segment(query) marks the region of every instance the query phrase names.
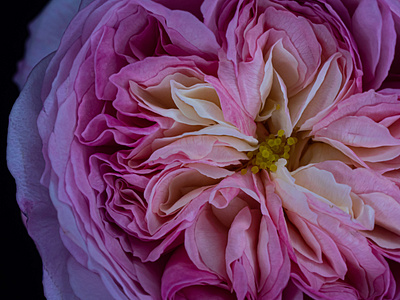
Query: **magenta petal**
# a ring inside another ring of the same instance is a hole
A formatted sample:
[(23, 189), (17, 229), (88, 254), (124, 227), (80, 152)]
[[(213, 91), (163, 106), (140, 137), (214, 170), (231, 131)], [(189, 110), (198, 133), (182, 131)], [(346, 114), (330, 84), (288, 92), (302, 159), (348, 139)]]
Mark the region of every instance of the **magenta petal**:
[[(224, 286), (220, 278), (214, 274), (197, 268), (189, 258), (183, 247), (177, 249), (170, 259), (166, 266), (162, 279), (162, 295), (163, 299), (173, 299), (174, 295), (176, 299), (191, 299), (195, 300), (206, 299), (234, 299), (233, 295), (227, 290), (227, 286)], [(189, 297), (178, 297), (179, 294), (183, 294)]]
[(369, 1), (361, 0), (352, 18), (352, 33), (359, 47), (359, 50), (363, 65), (363, 70), (365, 74), (364, 85), (365, 90), (372, 88), (376, 89), (379, 88), (389, 71), (394, 55), (395, 51), (396, 35), (393, 18), (389, 9), (383, 1)]
[(155, 0), (155, 2), (162, 4), (172, 10), (176, 10), (177, 9), (187, 11), (194, 15), (195, 16), (200, 19), (202, 18), (201, 14), (200, 7), (204, 0), (193, 0), (189, 1), (185, 0)]

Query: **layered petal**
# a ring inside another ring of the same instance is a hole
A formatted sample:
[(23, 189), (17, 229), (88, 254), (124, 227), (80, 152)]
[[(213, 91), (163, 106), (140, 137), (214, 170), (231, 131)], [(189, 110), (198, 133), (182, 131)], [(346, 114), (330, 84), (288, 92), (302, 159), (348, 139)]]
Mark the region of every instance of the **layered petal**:
[(325, 118), (313, 128), (314, 140), (323, 142), (331, 145), (349, 157), (356, 165), (371, 168), (382, 174), (387, 174), (396, 173), (399, 168), (399, 156), (400, 144), (398, 128), (399, 126), (399, 119), (400, 103), (395, 94), (383, 94), (370, 91), (363, 93), (354, 95), (342, 102)]
[[(44, 77), (44, 84), (41, 92), (44, 107), (38, 120), (39, 130), (43, 143), (46, 166), (42, 180), (43, 184), (49, 188), (53, 204), (58, 213), (58, 221), (64, 233), (62, 239), (67, 249), (83, 268), (78, 268), (76, 264), (71, 264), (69, 271), (77, 276), (91, 271), (99, 275), (92, 279), (101, 280), (114, 299), (134, 298), (155, 299), (160, 298), (160, 283), (161, 274), (157, 271), (165, 265), (165, 261), (157, 258), (167, 249), (176, 247), (180, 231), (167, 229), (170, 238), (150, 237), (148, 225), (136, 219), (144, 217), (147, 206), (144, 191), (149, 181), (149, 173), (157, 174), (161, 168), (150, 168), (146, 171), (135, 173), (129, 165), (138, 165), (138, 161), (131, 158), (135, 155), (143, 156), (139, 160), (151, 156), (151, 142), (163, 135), (160, 129), (170, 127), (174, 122), (162, 116), (156, 117), (147, 110), (143, 112), (123, 106), (127, 98), (132, 99), (127, 85), (124, 92), (110, 78), (128, 64), (139, 63), (144, 57), (168, 55), (177, 56), (194, 56), (193, 62), (185, 64), (197, 72), (196, 63), (204, 70), (212, 73), (211, 61), (216, 55), (217, 46), (206, 26), (188, 26), (188, 24), (200, 24), (199, 20), (187, 12), (174, 11), (151, 1), (140, 3), (129, 1), (103, 3), (95, 1), (82, 8), (65, 34), (58, 50), (52, 59)], [(79, 279), (72, 283), (82, 298), (86, 294)], [(193, 38), (194, 33), (208, 38), (206, 44)], [(139, 41), (155, 41), (146, 48), (141, 48)], [(136, 27), (125, 27), (133, 18), (137, 19)], [(236, 157), (227, 162), (237, 162)], [(159, 36), (168, 37), (167, 42)], [(153, 35), (158, 31), (160, 35)]]
[(364, 234), (373, 230), (376, 222), (375, 211), (368, 201), (364, 200), (357, 190), (352, 188), (347, 181), (337, 181), (333, 174), (323, 169), (318, 169), (314, 166), (307, 166), (290, 173), (285, 168), (281, 160), (277, 172), (273, 177), (276, 184), (276, 193), (281, 197), (287, 218), (287, 228), (294, 253), (292, 260), (296, 263), (292, 271), (292, 277), (297, 285), (308, 293), (316, 297), (335, 299), (365, 299), (376, 297), (391, 297), (395, 294), (394, 279), (389, 266), (381, 254), (376, 251)]
[(270, 299), (279, 299), (289, 277), (289, 266), (288, 255), (278, 237), (275, 225), (271, 218), (265, 205), (267, 201), (265, 187), (259, 178), (249, 175), (235, 175), (222, 180), (211, 192), (208, 203), (199, 214), (194, 223), (185, 233), (185, 247), (191, 260), (198, 268), (215, 274), (225, 282), (236, 294), (238, 299), (266, 297)]
[(45, 291), (48, 298), (120, 299), (302, 299), (304, 295), (320, 299), (395, 299), (399, 297), (398, 272), (400, 260), (399, 119), (397, 37), (400, 30), (400, 7), (392, 0), (317, 1), (171, 0), (73, 1), (67, 5), (61, 0), (54, 0), (32, 27), (33, 33), (27, 56), (17, 76), (20, 85), (35, 63), (48, 53), (55, 51), (35, 68), (11, 115), (8, 154), (9, 169), (17, 179), (18, 199), (28, 231), (35, 240), (43, 257)]
[[(69, 280), (67, 265), (71, 255), (63, 244), (59, 232), (59, 225), (56, 211), (53, 206), (48, 190), (40, 184), (40, 178), (44, 168), (44, 162), (41, 152), (42, 145), (36, 124), (36, 120), (41, 108), (40, 87), (43, 80), (43, 75), (48, 65), (50, 56), (37, 65), (29, 77), (25, 87), (16, 102), (10, 116), (10, 122), (7, 139), (7, 161), (11, 174), (16, 178), (17, 190), (17, 200), (21, 210), (24, 222), (30, 236), (34, 239), (39, 252), (43, 257), (43, 272), (44, 292), (47, 297), (57, 297), (64, 294), (72, 299), (77, 299)], [(30, 154), (29, 158), (24, 154), (27, 150)]]

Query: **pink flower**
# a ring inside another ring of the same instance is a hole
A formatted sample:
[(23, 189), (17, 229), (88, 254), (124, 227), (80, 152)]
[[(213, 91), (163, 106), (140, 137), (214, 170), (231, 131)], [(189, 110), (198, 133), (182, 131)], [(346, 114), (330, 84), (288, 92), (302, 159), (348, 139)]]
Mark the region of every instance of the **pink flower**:
[(17, 184), (17, 197), (28, 231), (36, 243), (43, 260), (45, 295), (50, 299), (303, 299), (304, 294), (317, 299), (395, 299), (399, 297), (400, 225), (399, 135), (398, 46), (396, 42), (400, 20), (400, 6), (394, 1), (274, 1), (210, 0), (185, 2), (157, 0), (72, 1), (54, 0), (33, 25), (26, 56), (15, 79), (23, 89), (10, 117), (8, 144), (8, 164)]

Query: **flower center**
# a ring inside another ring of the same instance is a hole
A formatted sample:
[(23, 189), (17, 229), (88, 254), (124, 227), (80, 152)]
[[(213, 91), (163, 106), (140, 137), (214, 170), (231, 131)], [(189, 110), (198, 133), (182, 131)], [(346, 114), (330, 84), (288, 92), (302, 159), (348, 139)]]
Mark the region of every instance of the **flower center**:
[(247, 154), (249, 161), (244, 167), (241, 171), (243, 175), (247, 173), (247, 167), (251, 165), (251, 172), (255, 174), (262, 170), (262, 169), (267, 170), (274, 172), (277, 170), (276, 162), (281, 158), (288, 160), (291, 154), (294, 150), (294, 147), (297, 142), (298, 141), (296, 137), (290, 137), (286, 138), (284, 130), (280, 129), (277, 134), (278, 135), (271, 134), (263, 141), (261, 142), (256, 150), (248, 152)]

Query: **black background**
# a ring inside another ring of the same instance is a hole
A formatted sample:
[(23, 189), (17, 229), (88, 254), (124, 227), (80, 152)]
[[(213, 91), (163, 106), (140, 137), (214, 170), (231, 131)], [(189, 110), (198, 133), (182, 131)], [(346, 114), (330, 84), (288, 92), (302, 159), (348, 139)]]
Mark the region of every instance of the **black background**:
[(27, 24), (41, 11), (48, 1), (44, 0), (12, 0), (3, 5), (0, 28), (2, 33), (0, 39), (1, 59), (1, 81), (0, 85), (1, 97), (0, 102), (2, 147), (1, 148), (1, 188), (3, 192), (0, 199), (1, 228), (0, 253), (0, 298), (17, 300), (44, 299), (42, 284), (42, 269), (41, 260), (34, 243), (29, 237), (21, 220), (19, 209), (15, 199), (15, 182), (8, 171), (6, 163), (6, 140), (9, 114), (13, 104), (19, 93), (17, 86), (13, 83), (12, 78), (16, 71), (17, 62), (23, 57), (25, 42), (28, 36)]

